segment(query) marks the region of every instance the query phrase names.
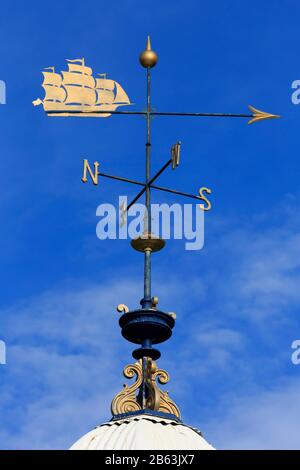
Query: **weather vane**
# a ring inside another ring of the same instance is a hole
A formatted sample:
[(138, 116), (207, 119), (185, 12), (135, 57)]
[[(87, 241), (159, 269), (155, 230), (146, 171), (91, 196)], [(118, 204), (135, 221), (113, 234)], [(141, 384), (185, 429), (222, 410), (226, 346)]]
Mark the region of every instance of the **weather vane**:
[(250, 113), (240, 114), (194, 112), (185, 113), (179, 112), (158, 112), (151, 109), (151, 69), (157, 64), (158, 56), (151, 48), (150, 37), (148, 37), (146, 48), (140, 55), (140, 63), (146, 70), (146, 79), (147, 87), (145, 111), (118, 111), (118, 107), (131, 105), (130, 100), (120, 84), (102, 74), (94, 78), (92, 69), (85, 65), (84, 59), (68, 60), (68, 71), (56, 72), (54, 67), (49, 67), (43, 71), (45, 96), (43, 100), (39, 99), (32, 102), (35, 106), (42, 105), (48, 116), (71, 117), (108, 117), (114, 114), (123, 115), (141, 115), (146, 117), (146, 148), (145, 181), (138, 181), (124, 177), (112, 175), (99, 171), (99, 162), (94, 162), (92, 169), (87, 158), (83, 162), (82, 182), (86, 183), (89, 175), (94, 185), (98, 184), (99, 176), (140, 186), (140, 190), (136, 196), (123, 210), (123, 215), (145, 194), (145, 209), (144, 233), (139, 237), (131, 241), (132, 248), (144, 254), (144, 295), (140, 302), (141, 308), (130, 311), (126, 305), (120, 303), (116, 309), (122, 314), (119, 321), (123, 337), (129, 341), (140, 346), (133, 351), (133, 357), (138, 360), (135, 364), (125, 367), (124, 374), (127, 379), (136, 376), (136, 382), (130, 386), (125, 385), (123, 390), (113, 399), (111, 408), (114, 420), (128, 414), (149, 412), (167, 415), (180, 421), (180, 410), (167, 393), (159, 389), (155, 380), (162, 384), (168, 383), (169, 377), (167, 372), (157, 368), (155, 361), (161, 356), (160, 351), (152, 346), (170, 339), (177, 315), (172, 312), (164, 312), (158, 309), (158, 297), (152, 296), (151, 283), (151, 254), (164, 248), (165, 244), (163, 239), (151, 232), (151, 190), (153, 189), (195, 199), (201, 201), (200, 209), (207, 211), (211, 209), (211, 203), (207, 196), (211, 194), (211, 189), (206, 187), (199, 188), (199, 195), (191, 194), (155, 184), (160, 175), (170, 166), (174, 170), (180, 163), (181, 142), (177, 142), (171, 149), (170, 158), (155, 175), (151, 177), (151, 129), (150, 125), (152, 116), (181, 116), (202, 117), (249, 118), (249, 124), (259, 121), (280, 116), (261, 111), (249, 105)]

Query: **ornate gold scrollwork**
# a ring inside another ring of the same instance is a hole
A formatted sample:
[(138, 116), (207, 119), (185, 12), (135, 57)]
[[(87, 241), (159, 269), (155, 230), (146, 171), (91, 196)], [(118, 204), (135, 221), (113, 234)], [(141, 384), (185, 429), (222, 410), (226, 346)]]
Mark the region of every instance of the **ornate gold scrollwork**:
[(154, 375), (157, 370), (155, 362), (148, 358), (146, 359), (145, 382), (146, 382), (148, 395), (146, 401), (146, 408), (159, 411), (161, 391), (156, 384)]
[[(149, 409), (172, 414), (180, 418), (180, 413), (179, 409), (172, 399), (169, 397), (168, 392), (163, 392), (158, 386), (156, 381), (161, 384), (166, 384), (169, 380), (169, 375), (166, 371), (157, 368), (156, 363), (150, 358), (144, 358), (144, 375), (143, 372), (143, 360), (141, 359), (133, 365), (126, 366), (123, 373), (126, 378), (133, 378), (136, 374), (136, 382), (130, 386), (124, 385), (124, 389), (116, 395), (112, 402), (111, 409), (113, 415), (122, 414), (143, 409)], [(143, 381), (145, 386), (143, 388)]]
[[(180, 411), (178, 407), (175, 403), (169, 396), (168, 392), (165, 392), (159, 389), (159, 388), (156, 384), (156, 379), (160, 384), (164, 384), (168, 383), (170, 378), (168, 373), (162, 369), (158, 369), (155, 362), (150, 360), (152, 364), (151, 369), (152, 374), (151, 377), (152, 386), (156, 389), (156, 393), (157, 401), (159, 401), (159, 408), (152, 408), (162, 412), (173, 414), (180, 418)], [(154, 403), (156, 404), (156, 400)]]
[(137, 401), (136, 396), (136, 392), (142, 384), (142, 367), (140, 361), (133, 365), (129, 365), (125, 367), (123, 371), (123, 375), (127, 378), (133, 378), (136, 374), (136, 382), (130, 386), (124, 384), (124, 389), (115, 396), (112, 402), (111, 406), (111, 410), (113, 415), (121, 414), (140, 410), (142, 409)]

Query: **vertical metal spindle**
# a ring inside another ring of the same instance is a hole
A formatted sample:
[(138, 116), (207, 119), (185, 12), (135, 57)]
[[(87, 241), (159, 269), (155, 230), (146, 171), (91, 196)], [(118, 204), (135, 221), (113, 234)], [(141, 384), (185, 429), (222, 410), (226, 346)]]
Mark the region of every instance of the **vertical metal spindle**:
[[(147, 67), (147, 129), (146, 152), (146, 184), (148, 184), (150, 177), (150, 153), (151, 149), (150, 126), (151, 100), (150, 87), (150, 67)], [(151, 250), (146, 250), (144, 254), (144, 299), (143, 307), (148, 309), (151, 305)], [(151, 187), (147, 186), (146, 191), (146, 211), (147, 209), (144, 231), (148, 234), (145, 236), (150, 236), (151, 232), (151, 209), (150, 188)]]

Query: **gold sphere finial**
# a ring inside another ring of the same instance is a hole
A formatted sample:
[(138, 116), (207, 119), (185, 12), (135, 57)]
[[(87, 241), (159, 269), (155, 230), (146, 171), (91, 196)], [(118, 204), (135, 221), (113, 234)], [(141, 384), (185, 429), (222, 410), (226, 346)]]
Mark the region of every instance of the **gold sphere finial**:
[(151, 45), (150, 36), (148, 36), (147, 40), (146, 49), (140, 54), (140, 58), (139, 59), (142, 66), (146, 68), (150, 67), (150, 68), (155, 66), (158, 60), (158, 57), (156, 53), (151, 49)]

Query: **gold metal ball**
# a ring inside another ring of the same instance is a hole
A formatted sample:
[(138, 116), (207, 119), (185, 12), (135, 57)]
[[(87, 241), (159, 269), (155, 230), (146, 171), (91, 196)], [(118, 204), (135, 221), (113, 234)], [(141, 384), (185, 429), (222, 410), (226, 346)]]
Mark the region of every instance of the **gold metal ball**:
[(142, 66), (146, 68), (150, 67), (150, 68), (155, 66), (158, 60), (158, 57), (156, 53), (152, 50), (144, 50), (140, 55), (139, 59)]
[(148, 36), (146, 47), (146, 51), (145, 49), (140, 55), (139, 59), (142, 66), (146, 68), (155, 66), (158, 60), (158, 57), (156, 53), (152, 50), (151, 45), (150, 37)]

